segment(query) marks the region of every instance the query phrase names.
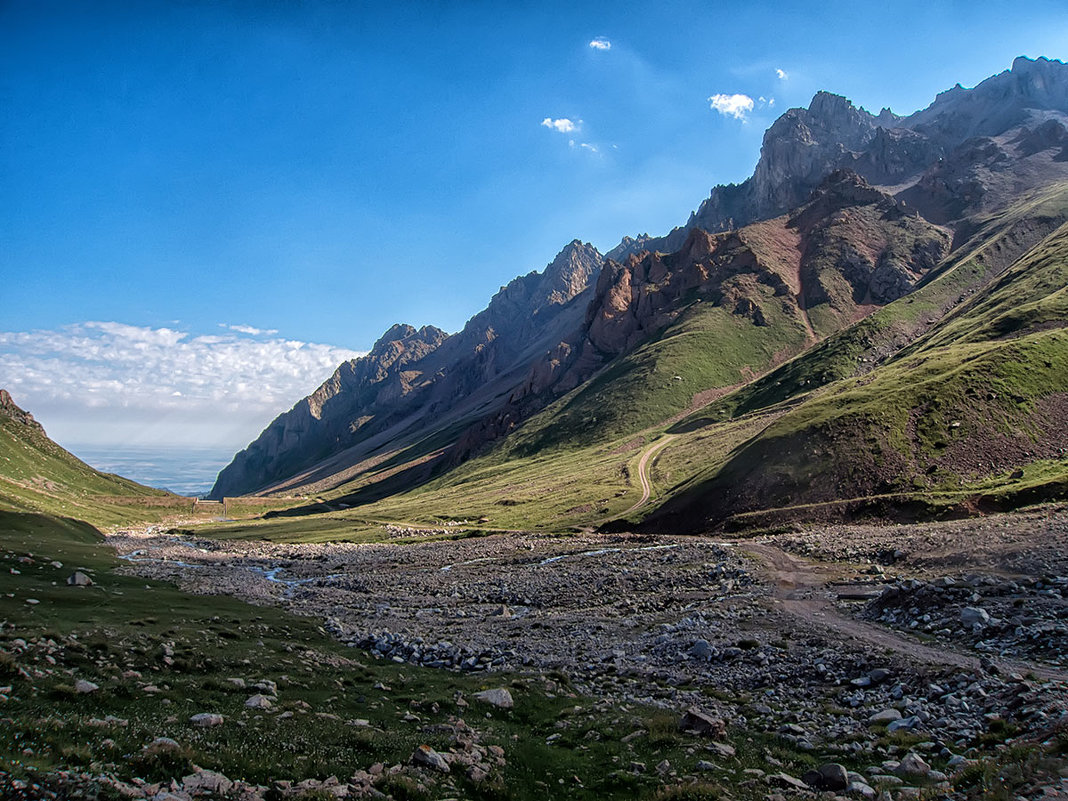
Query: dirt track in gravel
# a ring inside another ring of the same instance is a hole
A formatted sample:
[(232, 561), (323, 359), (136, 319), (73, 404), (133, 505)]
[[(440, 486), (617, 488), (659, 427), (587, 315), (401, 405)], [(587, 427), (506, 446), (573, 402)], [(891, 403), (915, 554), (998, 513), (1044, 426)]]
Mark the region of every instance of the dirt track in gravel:
[[(826, 591), (831, 582), (843, 577), (838, 565), (813, 562), (791, 554), (770, 543), (750, 542), (743, 549), (759, 559), (773, 592), (772, 603), (785, 612), (811, 625), (828, 629), (846, 639), (862, 641), (868, 645), (885, 649), (924, 663), (978, 669), (980, 664), (978, 657), (958, 652), (941, 644), (937, 647), (929, 646), (914, 638), (887, 628), (845, 616), (837, 609)], [(1068, 681), (1068, 672), (1023, 661), (999, 660), (1000, 666), (1011, 671), (1032, 673), (1046, 679)]]

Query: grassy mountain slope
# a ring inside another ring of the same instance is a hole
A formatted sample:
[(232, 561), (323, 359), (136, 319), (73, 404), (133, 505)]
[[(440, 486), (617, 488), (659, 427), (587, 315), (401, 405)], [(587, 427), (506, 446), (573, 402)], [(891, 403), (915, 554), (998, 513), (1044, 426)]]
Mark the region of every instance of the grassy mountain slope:
[(43, 428), (28, 414), (16, 406), (4, 391), (0, 397), (0, 510), (39, 513), (83, 519), (99, 525), (116, 523), (128, 518), (132, 509), (138, 509), (136, 519), (154, 519), (190, 508), (189, 500), (164, 491), (151, 488), (115, 475), (102, 473), (89, 466), (49, 439)]
[[(999, 279), (962, 302), (924, 336), (869, 373), (838, 381), (805, 399), (728, 458), (685, 486), (648, 521), (648, 526), (693, 529), (719, 524), (731, 516), (769, 509), (831, 503), (889, 495), (953, 502), (1034, 494), (1040, 484), (1056, 495), (1068, 487), (1068, 320), (1068, 225), (1063, 225), (1002, 273)], [(827, 354), (816, 351), (796, 361), (795, 370), (803, 370), (808, 359), (819, 361)], [(952, 280), (953, 272), (944, 272), (942, 280)]]

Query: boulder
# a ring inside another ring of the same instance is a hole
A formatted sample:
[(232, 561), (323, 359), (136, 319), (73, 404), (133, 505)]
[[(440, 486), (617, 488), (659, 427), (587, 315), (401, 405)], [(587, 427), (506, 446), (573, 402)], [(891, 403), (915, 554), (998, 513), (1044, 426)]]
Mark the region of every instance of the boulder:
[(680, 730), (703, 736), (721, 737), (725, 734), (726, 726), (725, 721), (711, 716), (692, 706), (682, 716), (679, 726)]
[(424, 744), (417, 747), (411, 758), (411, 762), (416, 765), (422, 766), (443, 773), (450, 773), (450, 767), (448, 763), (442, 755), (429, 746)]
[(85, 680), (78, 680), (74, 686), (75, 692), (79, 694), (89, 694), (98, 690), (99, 686), (92, 682)]
[(271, 699), (263, 694), (257, 694), (250, 697), (245, 703), (246, 707), (254, 709), (270, 709), (272, 705)]
[(990, 621), (990, 616), (984, 609), (976, 607), (965, 607), (961, 609), (960, 616), (961, 622), (966, 625), (971, 626), (978, 624), (985, 627)]
[(476, 693), (472, 696), (478, 700), (500, 708), (509, 709), (513, 708), (514, 704), (513, 698), (508, 690), (504, 688), (495, 688)]
[(869, 716), (868, 721), (869, 724), (880, 725), (878, 724), (886, 725), (902, 719), (902, 715), (900, 711), (894, 708), (886, 708)]
[(190, 721), (193, 725), (200, 727), (212, 727), (224, 724), (224, 718), (222, 715), (213, 713), (199, 713), (191, 716)]
[(902, 759), (897, 767), (893, 770), (898, 776), (908, 779), (923, 778), (928, 776), (932, 770), (931, 766), (921, 757), (914, 752), (911, 752)]
[(89, 586), (93, 584), (92, 578), (85, 573), (80, 571), (76, 571), (66, 579), (66, 583), (71, 586)]
[(704, 639), (698, 639), (691, 647), (690, 652), (693, 658), (702, 661), (707, 661), (713, 656), (713, 650), (709, 642)]
[(922, 722), (918, 716), (909, 716), (890, 722), (887, 726), (887, 732), (893, 732), (904, 729), (912, 729), (917, 727)]
[(827, 763), (817, 769), (809, 770), (802, 776), (802, 780), (810, 787), (822, 791), (837, 791), (844, 790), (849, 784), (848, 772), (845, 767), (837, 763)]
[(819, 768), (818, 772), (820, 776), (820, 789), (834, 791), (845, 790), (849, 784), (849, 779), (847, 770), (843, 765), (836, 763), (826, 763)]
[(233, 782), (222, 774), (208, 770), (198, 770), (197, 772), (183, 778), (182, 782), (183, 788), (186, 792), (195, 797), (216, 797), (225, 795), (233, 786)]
[(142, 754), (146, 756), (178, 751), (182, 748), (177, 741), (167, 737), (158, 737), (142, 748)]

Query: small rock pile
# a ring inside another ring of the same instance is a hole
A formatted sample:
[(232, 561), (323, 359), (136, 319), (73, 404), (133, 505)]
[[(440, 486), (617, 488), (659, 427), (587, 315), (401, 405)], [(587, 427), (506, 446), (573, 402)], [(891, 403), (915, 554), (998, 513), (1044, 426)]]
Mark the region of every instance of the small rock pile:
[(401, 634), (386, 631), (373, 633), (365, 637), (348, 641), (353, 645), (370, 651), (374, 654), (398, 663), (410, 663), (428, 667), (467, 671), (481, 671), (500, 667), (509, 662), (515, 664), (518, 655), (512, 650), (487, 650), (477, 651), (445, 641), (428, 643), (420, 636), (409, 638)]
[(879, 596), (868, 603), (862, 613), (865, 618), (898, 628), (926, 633), (964, 643), (983, 653), (1006, 657), (1034, 659), (1068, 666), (1068, 576), (1054, 576), (1008, 579), (990, 575), (971, 574), (957, 577), (945, 576), (929, 581), (910, 579), (887, 586)]

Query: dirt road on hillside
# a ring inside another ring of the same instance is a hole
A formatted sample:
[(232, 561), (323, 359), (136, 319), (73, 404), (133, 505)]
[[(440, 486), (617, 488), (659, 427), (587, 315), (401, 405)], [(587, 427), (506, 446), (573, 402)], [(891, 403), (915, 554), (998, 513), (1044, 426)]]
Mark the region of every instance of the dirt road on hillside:
[(652, 486), (648, 474), (648, 467), (652, 459), (676, 437), (672, 435), (666, 435), (665, 437), (650, 445), (642, 455), (638, 464), (638, 476), (642, 491), (642, 496), (638, 501), (624, 512), (623, 517), (646, 506), (651, 496)]

